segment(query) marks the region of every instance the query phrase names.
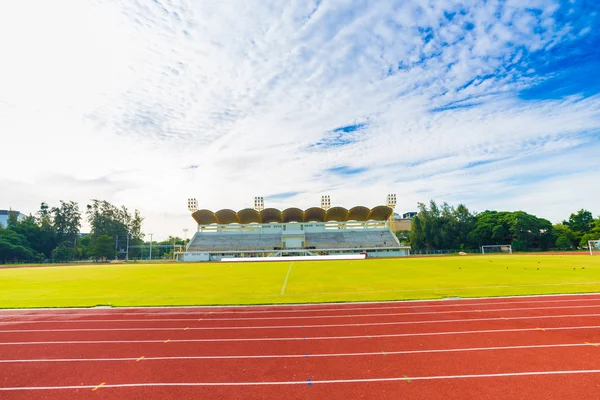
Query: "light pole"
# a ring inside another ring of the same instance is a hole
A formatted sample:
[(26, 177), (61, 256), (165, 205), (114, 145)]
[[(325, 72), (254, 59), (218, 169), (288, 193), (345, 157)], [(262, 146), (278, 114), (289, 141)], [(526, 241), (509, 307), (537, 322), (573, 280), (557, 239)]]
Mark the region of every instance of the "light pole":
[(149, 234), (151, 239), (150, 242), (149, 261), (150, 260), (151, 262), (152, 258), (152, 240), (153, 234), (151, 233)]
[(183, 246), (184, 244), (184, 249), (186, 249), (186, 245), (187, 235), (188, 229), (186, 228), (183, 229), (184, 235), (184, 241)]

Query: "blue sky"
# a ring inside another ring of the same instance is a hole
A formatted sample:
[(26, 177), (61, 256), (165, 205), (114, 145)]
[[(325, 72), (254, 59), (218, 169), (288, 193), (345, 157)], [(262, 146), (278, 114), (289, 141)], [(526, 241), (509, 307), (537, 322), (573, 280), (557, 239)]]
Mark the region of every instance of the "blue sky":
[(194, 225), (186, 209), (187, 197), (197, 197), (201, 207), (241, 209), (252, 205), (253, 196), (264, 196), (268, 207), (314, 207), (323, 193), (331, 195), (334, 206), (381, 205), (388, 193), (398, 193), (398, 212), (410, 211), (431, 198), (456, 204), (462, 202), (477, 212), (487, 209), (524, 210), (557, 222), (583, 206), (599, 215), (600, 129), (600, 3), (593, 1), (353, 1), (331, 0), (311, 1), (223, 0), (218, 2), (169, 0), (119, 2), (110, 0), (10, 2), (0, 15), (0, 48), (4, 49), (0, 72), (0, 132), (3, 148), (13, 149), (0, 156), (0, 179), (1, 207), (35, 212), (41, 201), (76, 200), (83, 206), (93, 197), (140, 209), (146, 217), (145, 230), (159, 235), (178, 234)]

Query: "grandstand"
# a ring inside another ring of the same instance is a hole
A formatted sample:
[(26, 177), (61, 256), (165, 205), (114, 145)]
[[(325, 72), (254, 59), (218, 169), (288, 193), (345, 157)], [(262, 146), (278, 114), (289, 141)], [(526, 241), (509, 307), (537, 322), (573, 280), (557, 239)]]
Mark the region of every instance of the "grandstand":
[(255, 207), (236, 211), (225, 209), (214, 212), (206, 209), (198, 210), (196, 199), (188, 200), (188, 206), (197, 225), (197, 230), (184, 252), (178, 253), (178, 259), (185, 261), (211, 261), (226, 258), (286, 257), (297, 256), (325, 256), (365, 254), (369, 257), (395, 257), (409, 255), (409, 247), (401, 245), (391, 229), (393, 211), (395, 204), (395, 195), (388, 195), (387, 205), (370, 208), (359, 206), (348, 209), (341, 207), (330, 207), (330, 196), (322, 196), (321, 207), (314, 207), (303, 210), (299, 208), (288, 208), (282, 211), (274, 208), (264, 208), (264, 199), (260, 197), (255, 198)]

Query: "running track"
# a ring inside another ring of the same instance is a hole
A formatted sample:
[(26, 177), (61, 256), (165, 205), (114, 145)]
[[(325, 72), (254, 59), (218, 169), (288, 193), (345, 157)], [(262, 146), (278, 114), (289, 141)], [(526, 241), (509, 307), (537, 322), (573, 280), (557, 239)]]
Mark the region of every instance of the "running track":
[(600, 399), (600, 294), (583, 295), (410, 302), (335, 304), (292, 306), (89, 309), (0, 310), (0, 399), (179, 399), (428, 399)]

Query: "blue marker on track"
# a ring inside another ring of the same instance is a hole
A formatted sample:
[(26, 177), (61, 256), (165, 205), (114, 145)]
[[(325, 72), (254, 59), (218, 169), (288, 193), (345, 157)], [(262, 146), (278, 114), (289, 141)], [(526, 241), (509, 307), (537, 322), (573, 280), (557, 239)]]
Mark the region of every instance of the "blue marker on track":
[(308, 382), (307, 380), (308, 386), (312, 386), (312, 383), (310, 378), (308, 378)]

